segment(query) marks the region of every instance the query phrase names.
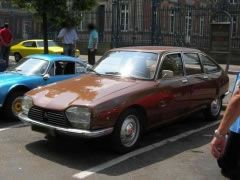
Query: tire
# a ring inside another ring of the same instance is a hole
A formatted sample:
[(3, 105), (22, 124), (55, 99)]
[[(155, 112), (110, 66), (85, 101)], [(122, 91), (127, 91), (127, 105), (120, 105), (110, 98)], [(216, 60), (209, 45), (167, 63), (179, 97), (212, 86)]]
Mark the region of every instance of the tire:
[(113, 133), (111, 137), (112, 143), (112, 147), (115, 152), (123, 154), (131, 151), (136, 148), (139, 143), (142, 131), (142, 117), (143, 117), (140, 112), (135, 109), (130, 109), (126, 111), (119, 117), (119, 118), (114, 128), (114, 129)]
[(205, 110), (204, 112), (205, 116), (205, 119), (208, 121), (213, 121), (217, 120), (221, 112), (222, 108), (222, 99), (223, 98), (219, 97), (217, 98), (209, 105), (208, 106)]
[[(13, 110), (14, 107), (20, 112), (21, 110), (21, 103), (20, 105), (18, 100), (17, 102), (16, 99), (22, 97), (25, 93), (27, 91), (20, 90), (19, 91), (15, 91), (10, 93), (7, 97), (3, 107), (3, 113), (7, 121), (8, 120), (13, 121), (18, 120), (18, 119), (15, 114)], [(16, 106), (13, 105), (13, 103), (15, 103), (18, 103), (14, 105)], [(20, 109), (17, 109), (18, 108)]]
[(19, 53), (14, 53), (14, 57), (16, 62), (19, 62), (22, 58), (21, 54)]

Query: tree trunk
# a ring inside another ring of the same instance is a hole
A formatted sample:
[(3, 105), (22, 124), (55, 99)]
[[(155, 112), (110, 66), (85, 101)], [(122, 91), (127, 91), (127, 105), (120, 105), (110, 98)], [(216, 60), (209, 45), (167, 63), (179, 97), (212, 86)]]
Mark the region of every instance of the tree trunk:
[(42, 15), (43, 29), (43, 33), (44, 47), (44, 54), (48, 54), (48, 28), (47, 15), (44, 11)]

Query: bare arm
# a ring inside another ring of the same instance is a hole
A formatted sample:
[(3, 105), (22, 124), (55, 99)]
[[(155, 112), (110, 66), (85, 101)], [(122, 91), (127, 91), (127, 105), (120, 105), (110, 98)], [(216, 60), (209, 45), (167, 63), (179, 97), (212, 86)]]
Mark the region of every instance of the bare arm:
[(221, 136), (219, 137), (215, 136), (211, 142), (211, 152), (214, 157), (218, 159), (223, 155), (226, 143), (226, 140), (225, 135), (227, 134), (230, 127), (239, 116), (240, 114), (240, 90), (239, 88), (231, 99), (228, 106), (226, 110), (223, 118), (217, 130), (217, 131)]
[(240, 90), (239, 88), (231, 99), (228, 106), (226, 110), (223, 118), (218, 128), (218, 132), (221, 134), (227, 134), (228, 131), (230, 127), (234, 122), (240, 115)]

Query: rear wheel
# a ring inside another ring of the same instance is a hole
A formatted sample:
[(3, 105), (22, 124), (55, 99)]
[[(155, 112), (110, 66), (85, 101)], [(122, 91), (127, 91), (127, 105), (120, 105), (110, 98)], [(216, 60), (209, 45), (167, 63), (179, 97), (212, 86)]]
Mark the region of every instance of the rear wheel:
[(206, 120), (211, 121), (217, 120), (221, 112), (222, 106), (222, 99), (223, 98), (219, 97), (217, 98), (211, 102), (211, 103), (207, 108), (205, 111), (205, 116)]
[(20, 90), (19, 91), (15, 91), (9, 94), (5, 102), (3, 108), (3, 112), (6, 119), (7, 117), (7, 120), (17, 120), (17, 116), (16, 116), (20, 111), (21, 113), (22, 108), (21, 107), (21, 98), (25, 93), (27, 91)]
[(142, 129), (141, 124), (142, 120), (141, 122), (141, 113), (134, 109), (129, 109), (121, 115), (116, 124), (114, 130), (112, 137), (112, 146), (115, 151), (119, 153), (126, 153), (134, 149), (139, 143), (140, 138)]
[(23, 57), (19, 54), (21, 53), (14, 53), (14, 57), (16, 62), (19, 62), (22, 58)]

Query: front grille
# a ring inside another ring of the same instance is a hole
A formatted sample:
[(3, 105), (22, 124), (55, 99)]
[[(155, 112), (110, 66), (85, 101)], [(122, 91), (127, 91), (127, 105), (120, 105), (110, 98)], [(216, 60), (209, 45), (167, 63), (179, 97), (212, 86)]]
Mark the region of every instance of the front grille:
[(64, 112), (55, 111), (51, 111), (44, 109), (43, 109), (36, 107), (32, 107), (29, 112), (28, 117), (33, 120), (40, 122), (46, 123), (47, 124), (54, 125), (60, 127), (71, 127), (71, 125), (69, 121), (67, 119)]

